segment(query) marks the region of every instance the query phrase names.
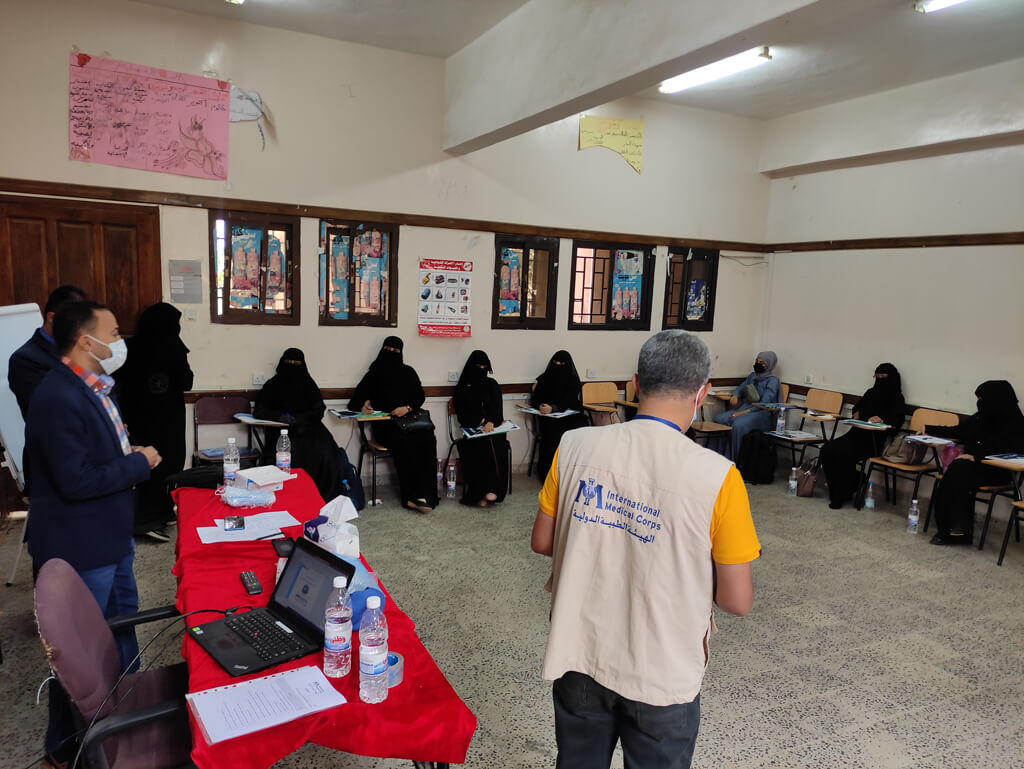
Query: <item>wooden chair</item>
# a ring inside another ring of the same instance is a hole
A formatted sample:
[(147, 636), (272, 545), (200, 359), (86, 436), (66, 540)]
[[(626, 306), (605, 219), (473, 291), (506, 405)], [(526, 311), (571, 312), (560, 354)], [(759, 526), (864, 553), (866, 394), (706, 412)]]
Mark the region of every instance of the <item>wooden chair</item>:
[[(843, 393), (812, 388), (807, 393), (805, 400), (805, 412), (801, 414), (800, 424), (798, 429), (802, 431), (807, 420), (817, 422), (821, 429), (821, 438), (813, 437), (787, 437), (776, 434), (772, 436), (776, 443), (789, 447), (792, 455), (793, 467), (799, 467), (809, 446), (819, 446), (829, 440), (825, 426), (830, 421), (833, 426), (831, 437), (834, 437), (843, 404)], [(784, 385), (785, 389), (784, 403), (788, 399), (789, 387)]]
[(626, 421), (630, 421), (638, 410), (638, 400), (636, 395), (636, 391), (631, 377), (631, 379), (626, 382), (625, 386), (624, 399), (615, 399), (615, 404), (623, 407)]
[[(193, 447), (192, 466), (196, 467), (223, 464), (223, 446), (206, 448), (201, 448), (199, 441), (199, 428), (203, 426), (232, 424), (241, 427), (240, 423), (232, 416), (237, 413), (249, 413), (251, 408), (249, 400), (246, 396), (201, 396), (195, 402), (193, 408)], [(251, 447), (253, 436), (251, 428), (246, 428), (249, 445), (238, 445), (242, 467), (256, 464), (260, 459), (260, 452)]]
[(582, 385), (582, 396), (584, 412), (588, 415), (592, 425), (601, 425), (619, 422), (618, 409), (615, 403), (618, 398), (618, 386), (613, 382), (587, 382)]
[[(859, 511), (863, 504), (863, 494), (872, 473), (875, 469), (882, 469), (884, 476), (886, 500), (890, 500), (889, 491), (890, 480), (892, 485), (892, 502), (896, 501), (896, 481), (901, 478), (914, 481), (914, 490), (912, 499), (917, 499), (921, 479), (926, 475), (935, 476), (942, 472), (941, 463), (936, 448), (930, 445), (931, 461), (913, 465), (893, 462), (880, 456), (868, 459), (864, 464), (864, 470), (855, 500), (855, 506)], [(915, 434), (927, 425), (954, 426), (959, 423), (959, 418), (955, 413), (922, 408), (918, 408), (912, 413), (908, 434)]]
[(1011, 530), (1016, 529), (1016, 542), (1021, 542), (1021, 521), (1024, 516), (1024, 501), (1014, 501), (1011, 506), (1010, 515), (1005, 532), (998, 560), (997, 565), (1001, 566), (1008, 546)]
[[(366, 432), (367, 422), (356, 421), (360, 444), (360, 449), (357, 464), (357, 475), (361, 478), (364, 456), (369, 454), (371, 462), (371, 479), (370, 494), (366, 501), (367, 506), (375, 506), (380, 502), (376, 495), (377, 485), (377, 461), (393, 458), (390, 452), (386, 447), (369, 437)], [(404, 505), (406, 500), (400, 500), (400, 504)]]
[[(458, 421), (454, 405), (454, 399), (450, 398), (447, 405), (447, 427), (450, 444), (443, 467), (443, 472), (447, 473), (452, 453), (457, 443), (466, 440), (463, 434), (462, 428)], [(508, 455), (509, 468), (507, 493), (510, 494), (512, 490), (511, 478), (512, 474), (512, 451), (510, 441), (506, 440)], [(466, 481), (464, 472), (459, 474), (462, 476), (463, 496), (465, 495), (465, 487)]]
[[(980, 486), (975, 493), (973, 501), (975, 505), (979, 502), (987, 502), (986, 514), (979, 538), (978, 550), (983, 550), (996, 498), (1000, 496), (1006, 496), (1012, 501), (1016, 499), (1015, 493), (1016, 487), (1012, 484), (998, 484), (996, 485)], [(935, 482), (927, 510), (923, 532), (928, 531), (934, 508), (934, 488), (943, 477), (943, 473), (939, 472), (934, 477)]]

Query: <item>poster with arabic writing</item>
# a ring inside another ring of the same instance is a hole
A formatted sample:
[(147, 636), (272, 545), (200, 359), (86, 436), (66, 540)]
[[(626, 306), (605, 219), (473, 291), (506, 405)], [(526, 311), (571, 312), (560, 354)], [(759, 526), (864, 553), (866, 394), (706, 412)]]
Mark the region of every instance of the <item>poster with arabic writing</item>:
[(230, 86), (227, 82), (71, 52), (69, 82), (69, 158), (74, 160), (210, 179), (227, 179)]
[(471, 337), (471, 293), (472, 261), (423, 259), (419, 262), (418, 305), (418, 330), (420, 336), (449, 337)]

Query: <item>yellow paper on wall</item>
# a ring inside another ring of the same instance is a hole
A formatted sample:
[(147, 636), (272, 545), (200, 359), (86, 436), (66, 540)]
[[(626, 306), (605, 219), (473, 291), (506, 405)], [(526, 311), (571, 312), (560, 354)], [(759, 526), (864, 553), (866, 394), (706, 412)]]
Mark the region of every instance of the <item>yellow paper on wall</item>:
[(579, 150), (595, 146), (606, 147), (621, 155), (637, 173), (642, 173), (643, 141), (643, 120), (635, 120), (585, 115), (580, 118), (579, 129)]

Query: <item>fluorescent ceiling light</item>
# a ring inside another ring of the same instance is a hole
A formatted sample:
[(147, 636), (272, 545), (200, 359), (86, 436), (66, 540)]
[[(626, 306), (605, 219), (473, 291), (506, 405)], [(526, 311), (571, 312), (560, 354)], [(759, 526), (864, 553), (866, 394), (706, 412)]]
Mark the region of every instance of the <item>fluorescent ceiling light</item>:
[(225, 0), (226, 3), (240, 5), (244, 4), (245, 0)]
[(916, 11), (923, 13), (929, 13), (942, 10), (968, 1), (966, 0), (921, 0), (921, 2), (916, 2), (913, 6)]
[(771, 55), (767, 46), (755, 48), (682, 74), (665, 81), (659, 85), (659, 92), (664, 93), (675, 93), (735, 74), (767, 62), (771, 60)]

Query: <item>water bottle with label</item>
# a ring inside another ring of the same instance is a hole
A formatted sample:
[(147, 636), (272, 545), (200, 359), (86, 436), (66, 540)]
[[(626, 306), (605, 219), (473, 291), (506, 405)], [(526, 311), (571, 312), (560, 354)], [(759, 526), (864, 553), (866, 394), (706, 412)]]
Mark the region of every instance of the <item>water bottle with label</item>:
[(447, 470), (446, 477), (446, 498), (455, 498), (456, 494), (456, 484), (457, 480), (456, 475), (456, 470), (454, 464), (450, 464)]
[(786, 413), (784, 409), (779, 409), (778, 414), (776, 420), (776, 432), (781, 433), (785, 432), (786, 426)]
[(913, 499), (908, 510), (907, 525), (907, 534), (918, 534), (919, 516), (919, 508), (918, 499)]
[(787, 495), (793, 497), (797, 496), (798, 484), (798, 468), (794, 467), (791, 471), (788, 482), (787, 491)]
[(224, 451), (223, 458), (223, 482), (225, 486), (234, 486), (236, 475), (240, 467), (240, 452), (236, 444), (236, 440), (233, 436), (227, 439), (227, 445)]
[(874, 481), (870, 482), (866, 491), (863, 503), (863, 508), (866, 510), (875, 510), (875, 502), (873, 489)]
[(353, 608), (347, 588), (346, 576), (335, 576), (333, 583), (333, 589), (328, 598), (325, 610), (324, 658), (323, 669), (326, 676), (333, 678), (343, 677), (350, 672), (352, 651), (351, 644)]
[(276, 445), (276, 466), (283, 471), (290, 473), (291, 467), (291, 442), (287, 429), (282, 429)]
[(366, 609), (362, 615), (359, 633), (360, 646), (359, 655), (359, 665), (360, 677), (359, 696), (362, 701), (372, 704), (384, 701), (388, 696), (387, 623), (380, 606), (380, 596), (368, 596), (366, 603)]

